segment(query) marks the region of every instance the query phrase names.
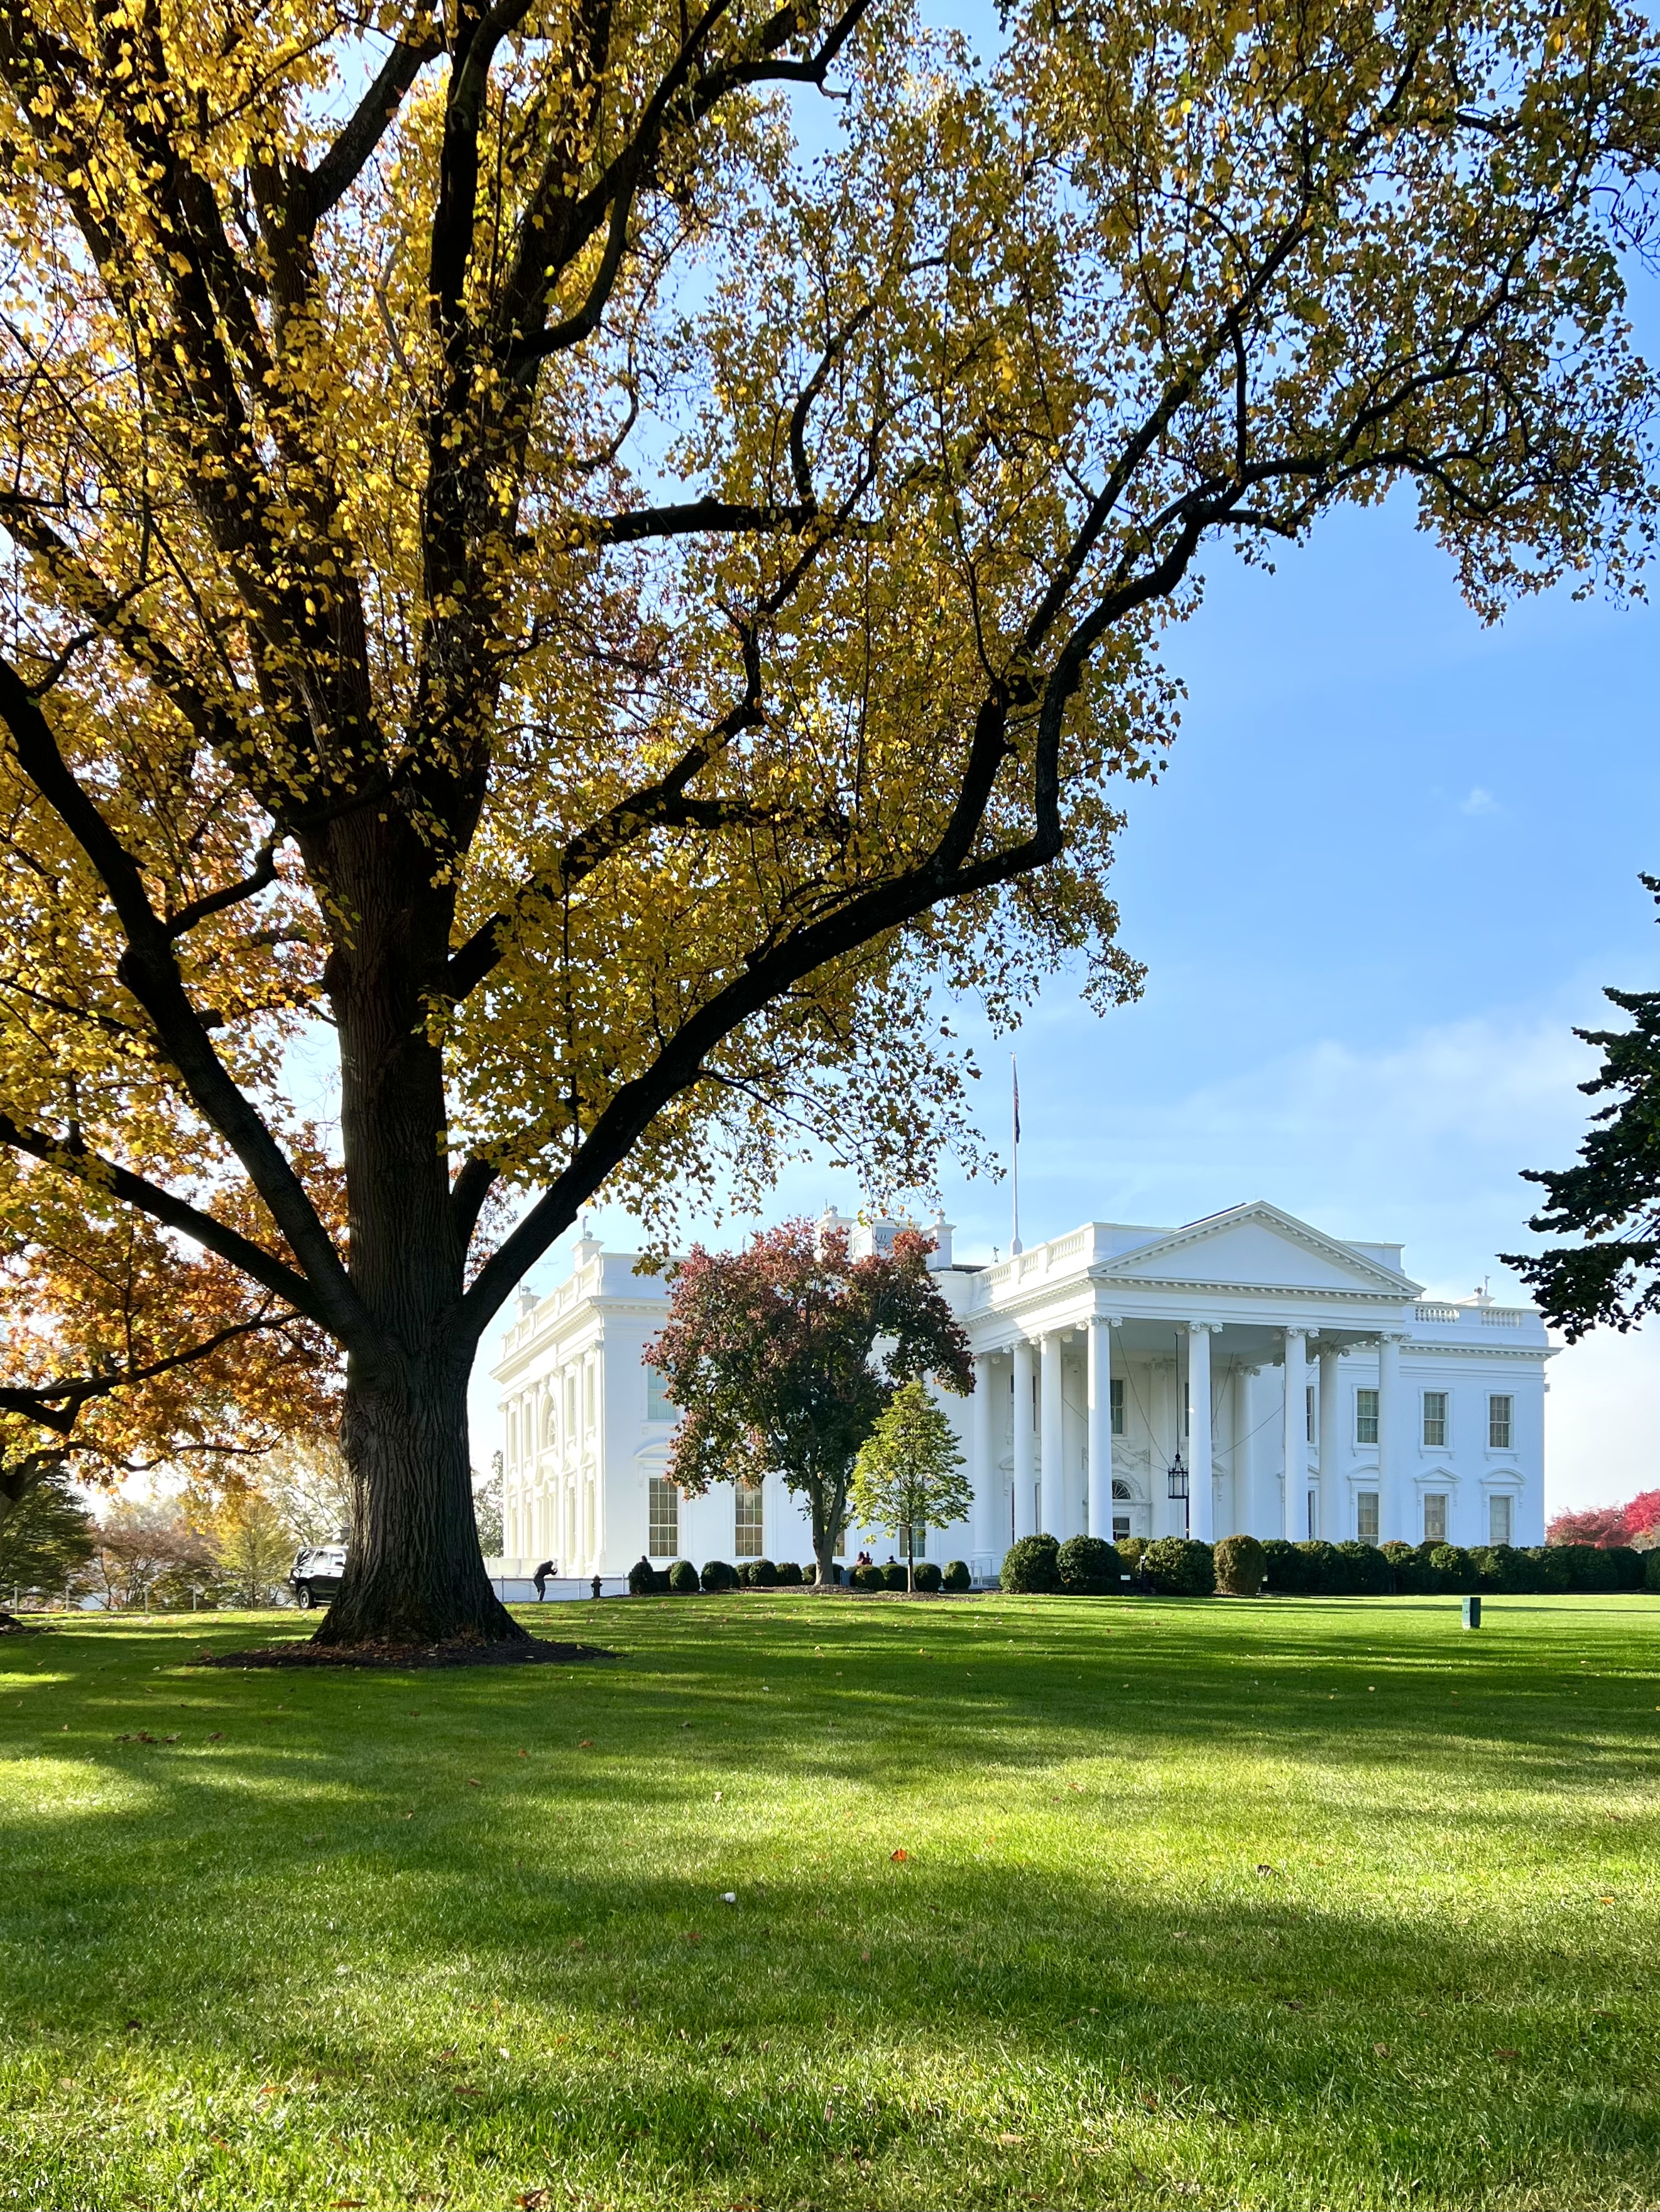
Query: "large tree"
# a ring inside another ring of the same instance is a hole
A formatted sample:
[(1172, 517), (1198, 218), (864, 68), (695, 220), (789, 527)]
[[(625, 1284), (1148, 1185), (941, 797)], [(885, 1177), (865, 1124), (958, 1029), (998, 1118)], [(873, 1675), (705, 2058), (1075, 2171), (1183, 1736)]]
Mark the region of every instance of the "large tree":
[[(1259, 552), (1404, 483), (1483, 612), (1561, 576), (1619, 586), (1650, 525), (1649, 377), (1623, 322), (1620, 252), (1648, 242), (1656, 43), (1640, 12), (1550, 0), (1090, 0), (1068, 9), (1011, 0), (988, 56), (922, 31), (906, 0), (458, 0), (364, 12), (333, 0), (1, 0), (0, 514), (13, 553), (0, 672), (0, 1141), (194, 1241), (330, 1336), (345, 1358), (352, 1551), (324, 1638), (512, 1637), (473, 1540), (464, 1387), (481, 1334), (514, 1284), (602, 1187), (654, 1213), (726, 1170), (751, 1193), (804, 1124), (886, 1184), (918, 1178), (964, 1123), (964, 1061), (933, 994), (975, 992), (1005, 1021), (1044, 970), (1082, 955), (1098, 998), (1134, 988), (1106, 893), (1116, 776), (1149, 773), (1171, 729), (1172, 690), (1151, 655), (1158, 626), (1192, 605), (1207, 544)], [(332, 1234), (285, 1094), (301, 1031), (335, 1049), (348, 1224)]]
[(889, 1252), (852, 1258), (846, 1229), (797, 1219), (755, 1236), (740, 1253), (714, 1255), (698, 1246), (674, 1267), (669, 1321), (643, 1356), (661, 1372), (679, 1415), (667, 1475), (684, 1493), (699, 1496), (721, 1481), (757, 1483), (775, 1472), (807, 1507), (818, 1583), (832, 1583), (857, 1455), (903, 1385), (932, 1376), (957, 1393), (971, 1390), (975, 1380), (967, 1340), (927, 1270), (931, 1243), (914, 1229), (899, 1231)]
[[(1599, 1324), (1627, 1331), (1660, 1309), (1660, 991), (1633, 992), (1609, 987), (1603, 995), (1631, 1021), (1623, 1030), (1575, 1030), (1575, 1035), (1602, 1054), (1598, 1073), (1579, 1086), (1584, 1094), (1608, 1101), (1596, 1112), (1575, 1164), (1562, 1170), (1524, 1170), (1524, 1179), (1543, 1187), (1548, 1202), (1527, 1225), (1535, 1233), (1559, 1240), (1541, 1251), (1500, 1255), (1530, 1286), (1547, 1319), (1572, 1342)], [(1641, 881), (1660, 903), (1660, 878), (1644, 876)]]

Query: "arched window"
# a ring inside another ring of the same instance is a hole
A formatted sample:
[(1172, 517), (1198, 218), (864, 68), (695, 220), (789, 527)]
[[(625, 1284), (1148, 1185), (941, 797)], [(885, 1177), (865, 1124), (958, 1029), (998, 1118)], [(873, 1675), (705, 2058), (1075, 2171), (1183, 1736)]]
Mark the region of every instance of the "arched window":
[(1129, 1502), (1133, 1498), (1133, 1492), (1128, 1483), (1122, 1479), (1114, 1479), (1111, 1486), (1111, 1495), (1114, 1501)]

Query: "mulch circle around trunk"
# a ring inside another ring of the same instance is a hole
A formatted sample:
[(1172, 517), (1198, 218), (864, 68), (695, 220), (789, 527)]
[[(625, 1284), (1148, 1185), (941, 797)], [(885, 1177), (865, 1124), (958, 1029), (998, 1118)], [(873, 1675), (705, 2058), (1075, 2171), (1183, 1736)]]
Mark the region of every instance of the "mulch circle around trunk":
[(588, 1644), (532, 1638), (520, 1642), (493, 1644), (463, 1638), (429, 1645), (378, 1644), (333, 1646), (301, 1641), (219, 1654), (204, 1653), (189, 1665), (226, 1669), (326, 1668), (404, 1669), (521, 1664), (569, 1664), (617, 1658), (621, 1654)]

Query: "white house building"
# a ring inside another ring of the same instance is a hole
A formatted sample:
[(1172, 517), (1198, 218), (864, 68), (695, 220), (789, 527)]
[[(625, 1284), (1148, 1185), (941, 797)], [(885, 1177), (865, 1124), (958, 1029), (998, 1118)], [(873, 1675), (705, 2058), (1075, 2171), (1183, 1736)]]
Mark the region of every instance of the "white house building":
[[(1341, 1241), (1260, 1201), (1171, 1230), (1094, 1222), (992, 1267), (953, 1262), (949, 1225), (935, 1224), (934, 1273), (971, 1341), (976, 1383), (971, 1397), (941, 1399), (956, 1424), (975, 1493), (970, 1521), (927, 1533), (927, 1555), (992, 1575), (1012, 1539), (1029, 1533), (1268, 1537), (1536, 1543), (1543, 1540), (1543, 1403), (1549, 1342), (1537, 1312), (1474, 1298), (1430, 1303), (1402, 1270), (1401, 1246)], [(562, 1576), (621, 1575), (639, 1556), (811, 1560), (806, 1516), (778, 1478), (684, 1499), (665, 1479), (675, 1413), (641, 1354), (666, 1318), (667, 1285), (585, 1237), (567, 1281), (544, 1300), (523, 1292), (496, 1370), (505, 1425), (505, 1547), (509, 1573), (550, 1559)], [(885, 1249), (897, 1224), (846, 1223), (856, 1252)], [(846, 1547), (889, 1556), (891, 1539), (854, 1528)]]

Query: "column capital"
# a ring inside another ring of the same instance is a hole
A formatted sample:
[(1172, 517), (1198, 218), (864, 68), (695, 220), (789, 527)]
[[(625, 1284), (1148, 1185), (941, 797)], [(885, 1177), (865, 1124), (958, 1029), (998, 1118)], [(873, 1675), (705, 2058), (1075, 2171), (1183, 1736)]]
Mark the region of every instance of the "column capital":
[(1110, 1328), (1117, 1328), (1123, 1326), (1123, 1316), (1116, 1313), (1096, 1313), (1091, 1316), (1091, 1325)]
[(1215, 1321), (1189, 1321), (1183, 1324), (1189, 1336), (1201, 1334), (1217, 1334), (1221, 1333), (1225, 1324)]
[(1283, 1327), (1283, 1334), (1287, 1339), (1296, 1338), (1306, 1340), (1312, 1332), (1309, 1325), (1299, 1325), (1292, 1324)]

